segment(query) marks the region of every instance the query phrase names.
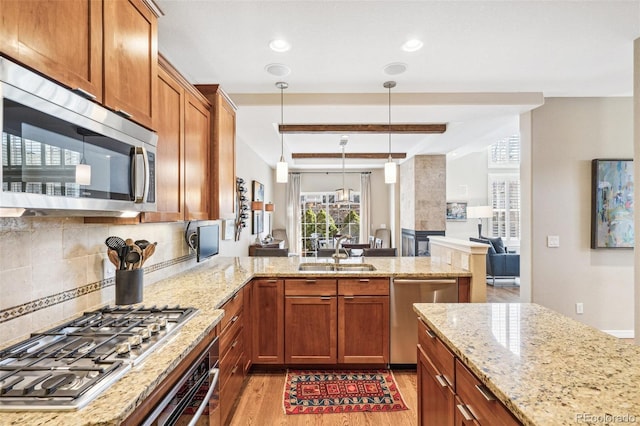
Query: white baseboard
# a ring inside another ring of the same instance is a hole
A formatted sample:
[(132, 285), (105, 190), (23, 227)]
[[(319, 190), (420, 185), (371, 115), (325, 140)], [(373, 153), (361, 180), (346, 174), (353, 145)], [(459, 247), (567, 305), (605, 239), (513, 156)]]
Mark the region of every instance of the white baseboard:
[(604, 332), (618, 338), (631, 339), (635, 338), (634, 334), (634, 330), (601, 330)]

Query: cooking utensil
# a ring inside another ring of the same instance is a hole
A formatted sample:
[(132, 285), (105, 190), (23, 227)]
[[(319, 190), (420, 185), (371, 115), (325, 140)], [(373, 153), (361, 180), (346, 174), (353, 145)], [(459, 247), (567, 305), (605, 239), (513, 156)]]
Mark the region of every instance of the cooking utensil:
[(119, 255), (117, 251), (109, 248), (108, 253), (108, 257), (112, 264), (118, 269), (120, 268), (120, 260)]
[(143, 250), (151, 243), (147, 240), (137, 240), (134, 242), (141, 250), (145, 251)]
[(157, 246), (157, 242), (153, 242), (155, 243), (150, 244), (144, 249), (143, 253), (143, 257), (142, 261), (141, 266), (146, 262), (148, 258), (152, 256), (155, 252), (156, 246)]
[(109, 236), (105, 241), (106, 246), (110, 249), (117, 251), (118, 251), (127, 244), (125, 242), (122, 238), (115, 236)]
[(138, 266), (142, 258), (141, 253), (138, 248), (138, 251), (134, 250), (130, 250), (125, 259), (127, 265), (126, 269), (128, 270), (132, 270), (137, 268), (140, 266)]
[(127, 265), (126, 262), (126, 258), (130, 251), (130, 247), (125, 245), (119, 250), (120, 266), (120, 270), (126, 270)]

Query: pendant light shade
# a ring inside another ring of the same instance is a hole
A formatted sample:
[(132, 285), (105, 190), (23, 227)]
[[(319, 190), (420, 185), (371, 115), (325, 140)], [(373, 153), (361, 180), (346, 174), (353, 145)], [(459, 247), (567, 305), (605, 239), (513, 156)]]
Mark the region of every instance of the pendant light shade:
[(336, 195), (337, 201), (342, 202), (349, 202), (350, 200), (351, 190), (347, 188), (345, 182), (346, 182), (345, 175), (345, 148), (348, 141), (348, 136), (342, 136), (339, 144), (342, 149), (342, 188), (337, 190), (336, 191)]
[(389, 128), (388, 136), (389, 154), (388, 161), (385, 165), (385, 183), (390, 184), (396, 183), (397, 177), (397, 167), (395, 162), (393, 161), (391, 153), (391, 89), (396, 86), (396, 81), (388, 81), (383, 84), (384, 87), (388, 89), (388, 106)]
[[(284, 154), (284, 147), (283, 134), (284, 133), (280, 132), (281, 138), (281, 156), (276, 168), (276, 183), (288, 183), (288, 164), (285, 162), (283, 152)], [(284, 124), (283, 117), (283, 93), (284, 89), (288, 88), (288, 83), (284, 82), (277, 82), (276, 87), (280, 89), (281, 93), (281, 120), (280, 124)]]
[(91, 165), (81, 163), (75, 166), (75, 182), (80, 185), (91, 185)]

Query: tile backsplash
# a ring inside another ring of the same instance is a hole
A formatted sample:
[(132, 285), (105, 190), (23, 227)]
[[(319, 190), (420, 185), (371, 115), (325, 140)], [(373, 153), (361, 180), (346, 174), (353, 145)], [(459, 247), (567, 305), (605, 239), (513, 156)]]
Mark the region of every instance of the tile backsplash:
[(103, 261), (107, 258), (105, 240), (109, 236), (114, 235), (135, 240), (144, 239), (158, 243), (155, 254), (145, 264), (145, 286), (193, 266), (195, 262), (195, 256), (184, 241), (185, 223), (125, 225), (85, 224), (82, 218), (0, 218), (0, 348), (8, 342), (26, 337), (31, 333), (51, 326), (77, 314), (115, 301), (115, 288), (113, 278), (103, 280)]

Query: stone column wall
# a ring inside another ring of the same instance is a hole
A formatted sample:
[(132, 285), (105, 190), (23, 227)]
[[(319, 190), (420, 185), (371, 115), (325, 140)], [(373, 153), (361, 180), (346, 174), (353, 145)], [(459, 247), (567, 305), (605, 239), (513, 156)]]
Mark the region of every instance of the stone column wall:
[(403, 163), (400, 167), (400, 222), (402, 228), (426, 231), (445, 230), (446, 226), (445, 218), (446, 206), (446, 155), (418, 155)]

